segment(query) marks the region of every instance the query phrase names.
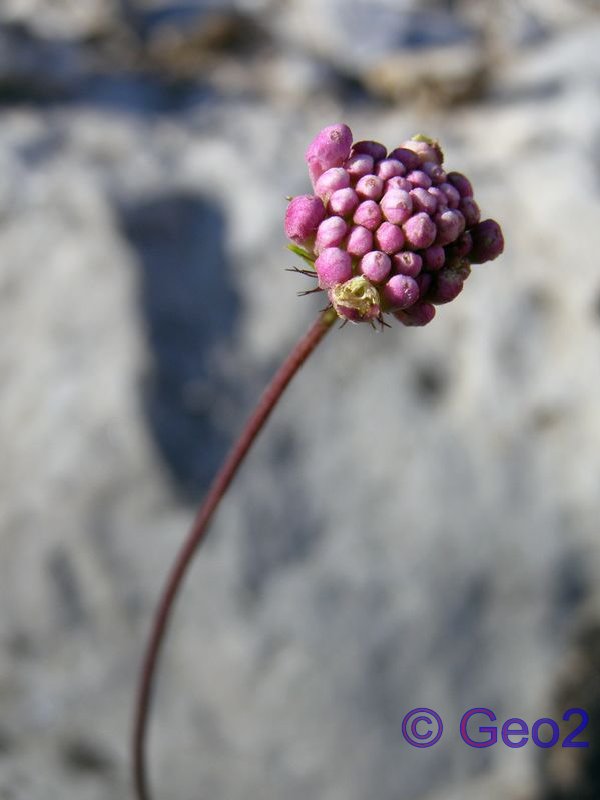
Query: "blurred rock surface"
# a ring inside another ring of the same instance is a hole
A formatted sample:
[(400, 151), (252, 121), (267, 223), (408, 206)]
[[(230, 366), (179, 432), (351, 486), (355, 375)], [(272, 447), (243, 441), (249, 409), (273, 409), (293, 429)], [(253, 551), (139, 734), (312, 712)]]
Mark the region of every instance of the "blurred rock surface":
[[(598, 249), (600, 22), (591, 5), (562, 2), (527, 5), (543, 36), (514, 35), (489, 46), (492, 3), (428, 3), (441, 28), (430, 48), (481, 46), (486, 80), (459, 111), (434, 111), (419, 104), (383, 105), (369, 96), (375, 61), (343, 61), (353, 34), (344, 30), (327, 51), (322, 36), (340, 12), (339, 2), (320, 4), (321, 30), (301, 30), (291, 22), (305, 4), (231, 3), (221, 7), (264, 32), (255, 50), (213, 47), (207, 71), (191, 82), (161, 68), (116, 4), (10, 2), (2, 5), (0, 76), (29, 75), (2, 96), (0, 135), (0, 439), (4, 465), (0, 473), (0, 794), (19, 800), (85, 800), (126, 797), (129, 708), (140, 650), (159, 585), (191, 518), (190, 494), (197, 497), (273, 369), (322, 303), (297, 296), (281, 228), (286, 196), (309, 188), (302, 156), (312, 134), (327, 122), (344, 119), (359, 137), (377, 137), (391, 145), (419, 130), (443, 140), (448, 164), (471, 175), (484, 211), (502, 222), (508, 245), (502, 260), (476, 270), (460, 299), (423, 331), (335, 330), (290, 389), (240, 474), (185, 589), (165, 657), (152, 744), (155, 781), (162, 796), (238, 800), (307, 800), (530, 798), (539, 787), (536, 752), (470, 751), (460, 742), (456, 725), (465, 708), (479, 704), (532, 721), (550, 710), (567, 651), (583, 614), (598, 619), (600, 563), (598, 544), (600, 283), (595, 255)], [(443, 741), (429, 751), (413, 751), (400, 738), (402, 715), (419, 704), (434, 707), (448, 724)], [(417, 4), (377, 3), (378, 8), (407, 27), (414, 23)], [(423, 50), (385, 45), (386, 59), (422, 59)], [(399, 33), (386, 25), (369, 30), (373, 46)], [(159, 2), (136, 5), (158, 29)], [(200, 23), (211, 5), (198, 3)]]

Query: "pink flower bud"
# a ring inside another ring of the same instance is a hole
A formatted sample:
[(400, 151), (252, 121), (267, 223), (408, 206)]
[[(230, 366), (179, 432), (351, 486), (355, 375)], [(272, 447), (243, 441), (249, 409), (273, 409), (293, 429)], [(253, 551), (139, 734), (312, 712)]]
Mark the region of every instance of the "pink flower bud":
[(321, 199), (312, 195), (301, 195), (292, 199), (287, 207), (285, 217), (285, 232), (287, 237), (301, 246), (312, 243), (318, 227), (325, 217), (325, 209)]
[(338, 190), (349, 187), (351, 182), (350, 176), (346, 170), (340, 167), (336, 167), (325, 171), (317, 180), (315, 186), (315, 193), (322, 199), (324, 203), (327, 203), (332, 193)]
[(421, 164), (432, 161), (441, 165), (443, 162), (443, 154), (438, 142), (427, 137), (418, 136), (414, 138), (406, 141), (401, 146), (413, 151), (419, 158)]
[(372, 231), (376, 230), (383, 220), (383, 216), (379, 204), (372, 200), (366, 200), (361, 203), (356, 210), (353, 218), (353, 222), (366, 228)]
[(413, 207), (415, 211), (423, 211), (432, 216), (436, 211), (438, 204), (436, 199), (430, 192), (430, 190), (419, 187), (411, 190), (410, 193), (413, 203)]
[(370, 281), (374, 283), (379, 283), (385, 280), (391, 271), (391, 260), (387, 254), (379, 251), (369, 251), (361, 260), (359, 267), (360, 272)]
[(374, 200), (376, 201), (380, 199), (384, 190), (384, 183), (382, 179), (375, 175), (372, 174), (361, 177), (356, 184), (356, 192), (361, 198)]
[(403, 177), (406, 173), (406, 168), (399, 160), (387, 158), (379, 161), (376, 167), (376, 173), (382, 180), (386, 181), (394, 177)]
[(436, 312), (436, 308), (432, 304), (418, 302), (407, 310), (394, 312), (393, 315), (396, 319), (406, 326), (413, 327), (421, 327), (427, 325), (434, 319)]
[(397, 189), (409, 192), (413, 189), (413, 185), (404, 177), (395, 176), (387, 180), (385, 188), (386, 193), (393, 189)]
[(376, 161), (380, 160), (385, 158), (387, 153), (385, 146), (378, 142), (374, 141), (359, 141), (353, 145), (352, 152), (357, 153), (366, 154), (372, 157)]
[(437, 234), (436, 226), (432, 219), (424, 212), (420, 212), (410, 217), (404, 224), (403, 229), (407, 245), (412, 248), (419, 250), (427, 248), (433, 244)]
[(473, 263), (478, 264), (493, 260), (503, 252), (504, 248), (504, 241), (502, 232), (498, 223), (491, 219), (487, 219), (474, 227), (470, 231), (473, 243), (472, 249), (469, 256), (469, 260)]
[(438, 187), (432, 187), (426, 191), (436, 200), (437, 204), (437, 210), (441, 211), (445, 210), (448, 206), (448, 198), (446, 194)]
[(458, 210), (464, 215), (466, 228), (470, 228), (477, 224), (480, 220), (480, 210), (478, 205), (473, 198), (469, 196), (461, 197), (461, 199), (459, 203)]
[(360, 258), (370, 251), (373, 246), (373, 234), (366, 227), (360, 226), (356, 226), (351, 229), (346, 246), (347, 252), (352, 256)]
[(446, 255), (444, 248), (438, 245), (434, 245), (422, 251), (423, 261), (426, 268), (431, 271), (435, 271), (439, 270), (444, 266)]
[(449, 209), (436, 215), (435, 220), (437, 228), (437, 235), (435, 244), (444, 246), (454, 242), (465, 229), (465, 220), (462, 214), (456, 210)]
[(433, 184), (437, 185), (447, 181), (447, 175), (442, 166), (432, 161), (428, 161), (422, 165), (422, 169), (430, 178)]
[(417, 283), (419, 290), (419, 296), (421, 300), (425, 300), (428, 292), (431, 286), (433, 279), (432, 273), (428, 272), (421, 272), (415, 279)]
[(400, 224), (409, 218), (412, 212), (412, 200), (408, 192), (393, 189), (385, 193), (380, 205), (385, 218), (390, 222), (396, 224)]
[(473, 244), (472, 238), (470, 232), (464, 231), (458, 238), (448, 249), (449, 255), (453, 257), (463, 258), (470, 254)]
[(342, 243), (348, 231), (348, 225), (340, 216), (333, 216), (324, 220), (319, 227), (317, 233), (315, 247), (315, 252), (319, 253), (328, 248), (339, 247)]
[(415, 278), (418, 276), (422, 268), (423, 261), (420, 255), (411, 251), (403, 251), (393, 256), (392, 261), (392, 267), (395, 272)]
[(344, 250), (336, 247), (331, 247), (323, 250), (315, 262), (315, 266), (319, 279), (319, 285), (325, 289), (348, 281), (352, 276), (352, 264), (350, 255)]
[(374, 160), (372, 156), (365, 153), (354, 153), (346, 162), (344, 166), (348, 173), (353, 177), (357, 179), (365, 175), (372, 174), (374, 169)]
[(407, 308), (414, 304), (419, 298), (419, 292), (418, 285), (414, 278), (404, 275), (397, 274), (391, 277), (383, 287), (382, 293), (387, 309), (393, 311)]
[(395, 149), (390, 153), (389, 157), (398, 160), (404, 164), (407, 172), (414, 170), (419, 168), (421, 162), (419, 156), (414, 151), (407, 148), (400, 147)]
[(469, 180), (462, 174), (458, 172), (450, 172), (447, 176), (447, 181), (458, 190), (461, 197), (473, 197), (473, 189)]
[(359, 198), (356, 192), (351, 188), (346, 188), (335, 191), (331, 196), (329, 202), (329, 207), (332, 212), (341, 216), (347, 216), (353, 213), (359, 205)]
[(460, 272), (450, 269), (444, 269), (437, 274), (434, 283), (428, 294), (428, 300), (432, 303), (438, 305), (450, 302), (458, 296), (462, 290), (464, 285), (464, 279)]
[(324, 128), (313, 140), (307, 149), (305, 157), (308, 164), (309, 172), (314, 187), (319, 177), (327, 170), (333, 167), (340, 167), (349, 156), (352, 143), (352, 133), (349, 127), (343, 124), (336, 124)]
[(430, 188), (432, 185), (432, 180), (424, 171), (420, 170), (413, 170), (412, 172), (408, 173), (406, 177), (413, 187), (420, 187), (426, 189)]
[(404, 235), (401, 228), (387, 221), (382, 223), (375, 233), (375, 242), (380, 250), (390, 255), (399, 252), (402, 248), (404, 244)]
[(447, 200), (447, 204), (450, 209), (457, 209), (459, 205), (460, 199), (460, 195), (458, 191), (454, 186), (449, 183), (443, 183), (438, 187), (445, 193)]

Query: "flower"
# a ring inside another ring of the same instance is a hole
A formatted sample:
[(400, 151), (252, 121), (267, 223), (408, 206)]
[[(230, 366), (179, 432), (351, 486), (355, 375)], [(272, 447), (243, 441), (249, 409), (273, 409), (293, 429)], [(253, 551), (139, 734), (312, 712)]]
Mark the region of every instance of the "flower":
[(289, 247), (304, 259), (312, 269), (301, 271), (317, 278), (319, 290), (327, 292), (330, 303), (342, 320), (384, 324), (384, 314), (389, 313), (404, 325), (423, 326), (434, 318), (437, 305), (450, 302), (461, 292), (472, 265), (493, 260), (503, 252), (504, 244), (501, 227), (492, 219), (482, 221), (470, 181), (462, 173), (445, 171), (443, 152), (436, 141), (421, 135), (409, 139), (389, 152), (381, 143), (373, 141), (353, 142), (351, 129), (342, 123), (325, 127), (308, 146), (306, 158), (314, 193), (290, 199), (285, 216), (285, 233), (295, 244)]

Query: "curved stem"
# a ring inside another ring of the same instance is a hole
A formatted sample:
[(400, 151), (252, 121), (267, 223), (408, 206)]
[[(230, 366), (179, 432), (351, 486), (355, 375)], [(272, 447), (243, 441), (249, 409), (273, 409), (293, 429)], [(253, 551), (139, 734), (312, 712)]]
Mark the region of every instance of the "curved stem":
[(142, 663), (135, 709), (133, 735), (133, 776), (136, 797), (140, 800), (150, 800), (151, 796), (148, 783), (145, 754), (148, 723), (158, 659), (176, 597), (189, 566), (198, 547), (205, 537), (209, 522), (254, 440), (290, 381), (330, 328), (337, 317), (333, 309), (327, 309), (322, 313), (296, 345), (274, 376), (261, 397), (257, 406), (213, 481), (195, 519), (193, 526), (175, 561), (159, 599)]

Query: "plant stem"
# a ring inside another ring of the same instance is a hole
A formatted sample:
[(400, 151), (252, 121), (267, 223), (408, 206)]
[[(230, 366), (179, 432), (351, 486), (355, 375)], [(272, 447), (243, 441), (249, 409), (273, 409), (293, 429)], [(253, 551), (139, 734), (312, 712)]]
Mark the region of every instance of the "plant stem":
[(183, 580), (198, 547), (205, 538), (209, 522), (254, 440), (266, 421), (288, 384), (331, 327), (338, 317), (331, 307), (323, 312), (299, 341), (278, 370), (265, 390), (236, 443), (232, 448), (210, 486), (204, 501), (199, 510), (192, 528), (181, 548), (165, 584), (156, 609), (142, 664), (135, 707), (132, 747), (133, 777), (136, 797), (140, 800), (150, 800), (151, 796), (148, 782), (145, 753), (148, 723), (158, 660), (176, 598)]

